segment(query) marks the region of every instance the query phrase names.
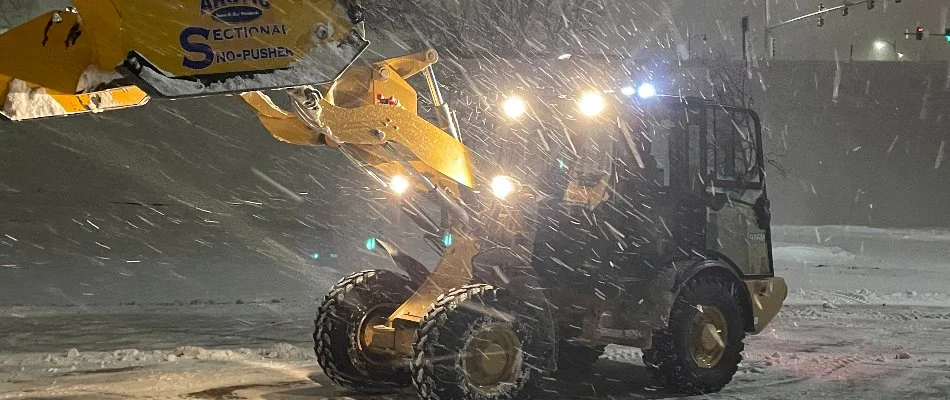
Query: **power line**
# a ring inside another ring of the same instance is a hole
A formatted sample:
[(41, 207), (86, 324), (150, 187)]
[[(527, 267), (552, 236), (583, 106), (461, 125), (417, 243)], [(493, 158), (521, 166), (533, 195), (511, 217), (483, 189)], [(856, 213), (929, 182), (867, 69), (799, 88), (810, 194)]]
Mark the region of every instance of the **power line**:
[[(873, 10), (876, 4), (876, 0), (845, 1), (840, 5), (829, 8), (825, 8), (824, 4), (819, 4), (819, 10), (815, 12), (810, 13), (787, 20), (773, 25), (769, 25), (771, 18), (769, 14), (769, 0), (766, 0), (766, 8), (765, 45), (766, 54), (770, 54), (770, 57), (774, 57), (776, 52), (775, 41), (771, 35), (772, 31), (783, 26), (813, 17), (818, 16), (819, 18), (818, 27), (824, 26), (824, 15), (831, 12), (842, 10), (842, 16), (848, 16), (851, 7), (859, 5), (866, 5), (868, 10)], [(893, 0), (897, 3), (901, 3), (903, 0)]]

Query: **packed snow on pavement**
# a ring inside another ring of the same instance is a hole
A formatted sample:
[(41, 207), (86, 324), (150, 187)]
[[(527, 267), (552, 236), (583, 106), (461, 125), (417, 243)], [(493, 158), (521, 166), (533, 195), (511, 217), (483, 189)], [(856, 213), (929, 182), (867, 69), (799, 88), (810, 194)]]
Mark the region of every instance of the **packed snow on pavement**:
[[(833, 226), (829, 227), (779, 227), (775, 229), (776, 273), (789, 281), (790, 295), (785, 308), (765, 333), (747, 339), (745, 358), (735, 379), (724, 391), (707, 398), (773, 399), (784, 398), (947, 398), (950, 394), (950, 349), (944, 343), (950, 332), (950, 304), (945, 283), (950, 279), (950, 232)], [(411, 392), (372, 396), (349, 393), (331, 383), (315, 364), (310, 336), (317, 302), (274, 299), (219, 300), (183, 299), (179, 302), (37, 306), (7, 306), (0, 308), (0, 398), (72, 399), (413, 399)], [(556, 374), (544, 384), (550, 399), (589, 398), (639, 399), (676, 397), (653, 386), (640, 359), (639, 349), (612, 346), (590, 372)]]

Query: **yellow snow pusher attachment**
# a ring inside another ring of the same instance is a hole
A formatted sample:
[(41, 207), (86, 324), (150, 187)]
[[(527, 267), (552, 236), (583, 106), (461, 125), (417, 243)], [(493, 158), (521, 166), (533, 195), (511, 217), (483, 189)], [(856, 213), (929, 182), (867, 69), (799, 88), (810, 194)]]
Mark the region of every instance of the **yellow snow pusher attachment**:
[[(172, 98), (292, 87), (334, 81), (369, 46), (362, 33), (363, 9), (357, 0), (233, 0), (150, 1), (128, 0), (74, 0), (72, 7), (47, 13), (0, 35), (0, 85), (0, 102), (7, 118), (28, 119), (134, 106), (146, 103), (143, 91), (150, 96)], [(90, 92), (99, 92), (97, 96), (85, 96)]]
[[(368, 45), (362, 30), (363, 8), (356, 0), (74, 0), (74, 7), (46, 14), (0, 35), (0, 53), (17, 56), (0, 58), (0, 101), (4, 115), (14, 121), (143, 105), (149, 99), (238, 94), (275, 138), (290, 144), (334, 147), (387, 191), (441, 258), (431, 269), (389, 243), (373, 237), (365, 245), (390, 257), (397, 268), (367, 270), (347, 276), (331, 288), (316, 314), (313, 339), (318, 363), (332, 381), (354, 390), (375, 392), (413, 385), (422, 399), (528, 399), (537, 391), (546, 372), (559, 368), (582, 368), (594, 364), (609, 343), (641, 347), (647, 366), (671, 389), (695, 394), (719, 391), (736, 373), (746, 334), (759, 334), (778, 313), (787, 292), (784, 280), (774, 276), (760, 120), (754, 111), (689, 97), (624, 96), (585, 65), (556, 65), (551, 72), (530, 65), (511, 88), (499, 88), (500, 108), (487, 110), (494, 122), (512, 160), (480, 160), (463, 144), (455, 116), (442, 97), (433, 65), (440, 59), (434, 49), (373, 63), (353, 63)], [(407, 80), (421, 75), (428, 89), (428, 109)], [(289, 98), (290, 110), (281, 109), (266, 92), (278, 89)], [(516, 180), (510, 171), (536, 175)]]

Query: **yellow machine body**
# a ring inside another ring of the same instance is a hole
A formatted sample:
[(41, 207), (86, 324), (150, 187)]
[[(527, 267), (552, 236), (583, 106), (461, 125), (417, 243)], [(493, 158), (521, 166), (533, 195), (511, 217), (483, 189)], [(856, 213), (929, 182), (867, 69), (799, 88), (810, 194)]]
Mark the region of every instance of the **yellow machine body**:
[[(352, 66), (366, 46), (350, 0), (196, 0), (171, 2), (135, 0), (74, 0), (75, 9), (50, 12), (0, 35), (0, 52), (18, 56), (0, 58), (0, 109), (5, 117), (16, 120), (68, 115), (144, 105), (150, 96), (173, 97), (235, 93), (256, 112), (263, 126), (278, 140), (295, 145), (335, 147), (380, 179), (402, 175), (410, 181), (409, 193), (438, 191), (458, 200), (463, 190), (477, 186), (471, 151), (452, 133), (451, 118), (440, 120), (440, 127), (420, 116), (418, 95), (406, 80), (420, 73), (428, 74), (439, 56), (432, 50), (369, 64)], [(371, 351), (400, 356), (412, 355), (411, 341), (416, 326), (440, 295), (474, 281), (473, 257), (485, 248), (486, 236), (501, 237), (524, 228), (521, 214), (498, 205), (498, 216), (484, 218), (499, 226), (474, 228), (454, 220), (439, 228), (455, 237), (434, 270), (421, 280), (413, 295), (390, 315), (385, 324), (368, 327), (365, 336)], [(747, 280), (757, 334), (777, 313), (788, 289), (782, 279)], [(604, 191), (572, 187), (568, 200), (595, 206)], [(287, 89), (297, 109), (281, 110), (262, 89)], [(314, 91), (319, 97), (307, 98)]]

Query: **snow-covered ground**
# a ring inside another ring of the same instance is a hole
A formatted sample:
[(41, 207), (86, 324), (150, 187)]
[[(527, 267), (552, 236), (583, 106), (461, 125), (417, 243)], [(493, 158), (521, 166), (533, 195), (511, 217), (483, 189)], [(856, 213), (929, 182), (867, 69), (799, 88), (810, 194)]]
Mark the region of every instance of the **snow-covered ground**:
[[(828, 227), (780, 227), (775, 230), (776, 272), (788, 280), (791, 293), (786, 307), (765, 333), (748, 339), (745, 359), (735, 380), (722, 393), (708, 397), (729, 399), (830, 398), (950, 398), (950, 302), (950, 231), (920, 230), (892, 230), (832, 226)], [(413, 399), (411, 392), (382, 396), (362, 396), (346, 392), (330, 383), (314, 363), (310, 339), (315, 300), (280, 300), (281, 294), (275, 292), (276, 300), (242, 299), (227, 302), (189, 299), (169, 303), (105, 304), (0, 307), (0, 398), (57, 399)], [(600, 398), (631, 399), (676, 397), (653, 387), (640, 361), (638, 349), (612, 346), (591, 372), (560, 374), (546, 381), (547, 399)]]
[[(311, 304), (267, 303), (235, 305), (135, 306), (66, 309), (6, 308), (0, 318), (0, 334), (3, 338), (0, 355), (0, 398), (61, 399), (413, 399), (411, 392), (382, 396), (365, 396), (348, 393), (328, 381), (320, 372), (310, 351)], [(946, 398), (950, 393), (950, 348), (944, 345), (950, 328), (950, 310), (943, 308), (867, 305), (816, 306), (790, 305), (767, 332), (749, 339), (745, 359), (735, 380), (722, 393), (707, 397), (729, 399), (832, 398), (866, 399), (921, 398)], [(612, 346), (591, 372), (559, 374), (546, 382), (547, 399), (602, 398), (629, 399), (675, 397), (653, 387), (639, 359), (639, 350)]]
[(790, 287), (789, 303), (800, 304), (808, 303), (916, 305), (950, 306), (950, 230), (938, 230), (884, 229), (848, 226), (784, 226), (776, 228), (773, 237), (776, 274), (785, 277)]

